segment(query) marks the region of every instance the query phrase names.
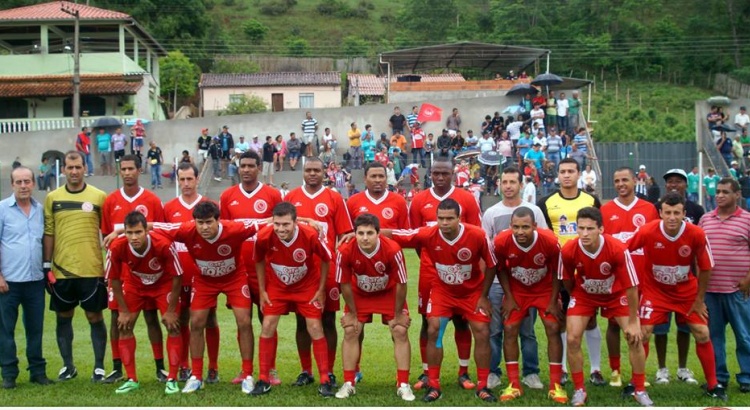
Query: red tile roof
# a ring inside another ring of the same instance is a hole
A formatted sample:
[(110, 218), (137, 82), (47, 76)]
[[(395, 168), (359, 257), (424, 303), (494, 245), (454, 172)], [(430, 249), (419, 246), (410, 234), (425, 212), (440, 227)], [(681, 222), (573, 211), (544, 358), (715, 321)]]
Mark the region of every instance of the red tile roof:
[(5, 21), (33, 21), (56, 20), (72, 20), (75, 18), (61, 10), (62, 6), (74, 10), (78, 10), (80, 15), (80, 20), (129, 20), (132, 18), (128, 14), (70, 2), (65, 1), (52, 2), (10, 9), (0, 11), (0, 22)]
[[(377, 76), (373, 74), (351, 74), (347, 74), (349, 89), (349, 95), (354, 95), (356, 86), (358, 81), (359, 87), (359, 93), (361, 96), (374, 95), (385, 95), (385, 77)], [(464, 82), (465, 80), (461, 74), (455, 73), (449, 73), (445, 74), (420, 74), (421, 78), (421, 82)], [(397, 82), (397, 77), (391, 77), (391, 82)]]
[(242, 74), (202, 74), (199, 87), (204, 88), (243, 87), (274, 86), (293, 86), (326, 85), (339, 86), (341, 83), (341, 76), (339, 72), (272, 72), (270, 73)]
[[(0, 97), (15, 97), (19, 98), (71, 96), (73, 94), (72, 75), (53, 75), (51, 76), (6, 76), (0, 77)], [(121, 75), (103, 74), (93, 74), (91, 75), (81, 75), (80, 91), (82, 95), (109, 95), (136, 94), (142, 85), (142, 76), (125, 77)]]

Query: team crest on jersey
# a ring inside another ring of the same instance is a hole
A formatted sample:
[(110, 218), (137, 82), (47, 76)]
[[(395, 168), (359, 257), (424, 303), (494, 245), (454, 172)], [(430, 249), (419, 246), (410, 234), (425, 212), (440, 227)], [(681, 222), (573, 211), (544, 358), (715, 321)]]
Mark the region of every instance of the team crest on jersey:
[(619, 301), (622, 307), (623, 306), (628, 306), (628, 301), (626, 296), (621, 296)]
[(381, 274), (385, 273), (386, 269), (385, 265), (383, 262), (379, 261), (375, 263), (374, 267), (377, 272)]
[(260, 199), (255, 201), (253, 207), (255, 212), (260, 213), (262, 213), (261, 214), (266, 212), (268, 208), (268, 204), (263, 200)]
[(601, 274), (606, 275), (610, 275), (611, 273), (611, 265), (607, 262), (603, 262), (600, 266), (600, 270)]
[(306, 252), (302, 249), (296, 249), (293, 253), (293, 258), (295, 262), (302, 263), (306, 260), (307, 256), (306, 257)]
[(545, 256), (541, 253), (539, 253), (535, 255), (533, 260), (537, 265), (542, 266), (545, 264), (546, 260)]
[(329, 290), (329, 297), (330, 299), (335, 301), (339, 300), (340, 294), (339, 289), (336, 287), (334, 287)]
[(250, 290), (248, 285), (243, 285), (241, 291), (243, 296), (249, 299), (251, 298)]
[(328, 209), (327, 205), (322, 203), (320, 203), (315, 206), (315, 214), (320, 217), (324, 217), (327, 216), (329, 210)]
[(465, 262), (469, 260), (471, 258), (472, 254), (471, 250), (467, 248), (461, 248), (457, 253), (457, 258), (462, 261)]
[(155, 257), (150, 260), (148, 265), (150, 269), (154, 271), (158, 271), (161, 270), (161, 265), (159, 262), (158, 258)]
[(679, 248), (678, 253), (681, 257), (686, 257), (690, 256), (691, 252), (691, 248), (687, 245), (684, 245)]
[(89, 202), (84, 202), (83, 204), (82, 202), (81, 208), (83, 212), (92, 212), (94, 208), (93, 204)]
[(644, 225), (645, 225), (646, 221), (645, 217), (641, 214), (635, 214), (632, 219), (632, 222), (635, 227), (640, 227)]
[(139, 212), (140, 213), (145, 217), (148, 217), (149, 212), (147, 207), (144, 205), (140, 204), (135, 207), (135, 211)]
[(393, 210), (389, 207), (382, 209), (381, 215), (386, 219), (392, 219), (394, 215), (394, 214)]
[(223, 244), (219, 246), (217, 250), (218, 254), (222, 256), (226, 256), (230, 254), (231, 252), (231, 248), (229, 245)]

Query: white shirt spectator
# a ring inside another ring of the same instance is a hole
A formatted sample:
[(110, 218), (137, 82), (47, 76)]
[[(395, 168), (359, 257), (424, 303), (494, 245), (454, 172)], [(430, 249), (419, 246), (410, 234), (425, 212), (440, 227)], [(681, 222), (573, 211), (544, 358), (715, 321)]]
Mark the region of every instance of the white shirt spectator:
[(543, 109), (539, 108), (535, 109), (532, 109), (530, 113), (530, 117), (533, 119), (533, 123), (539, 124), (539, 128), (544, 128), (544, 118), (545, 114)]
[(543, 148), (547, 146), (547, 138), (543, 136), (541, 137), (535, 136), (532, 141), (532, 145), (539, 143)]
[(524, 185), (522, 196), (522, 200), (533, 204), (537, 202), (536, 195), (536, 187), (534, 183), (527, 181)]
[(581, 172), (581, 176), (579, 179), (579, 188), (583, 189), (587, 186), (591, 186), (592, 188), (596, 188), (597, 178), (596, 174), (593, 170), (589, 171), (585, 170)]
[(520, 138), (521, 128), (524, 122), (520, 121), (514, 121), (509, 124), (506, 129), (508, 132), (511, 141), (516, 141)]
[(567, 98), (565, 99), (558, 99), (557, 102), (557, 116), (562, 117), (566, 117), (568, 114), (569, 103)]
[(743, 128), (747, 127), (748, 123), (750, 123), (750, 116), (746, 113), (739, 113), (735, 115), (734, 123), (738, 125)]
[(495, 147), (495, 142), (493, 139), (484, 137), (479, 140), (478, 145), (481, 153), (493, 150)]

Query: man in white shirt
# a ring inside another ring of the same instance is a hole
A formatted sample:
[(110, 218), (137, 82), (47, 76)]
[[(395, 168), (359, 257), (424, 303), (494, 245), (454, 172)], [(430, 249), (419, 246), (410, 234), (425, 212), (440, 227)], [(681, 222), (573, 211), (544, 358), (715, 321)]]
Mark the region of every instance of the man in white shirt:
[(249, 144), (249, 150), (254, 151), (260, 155), (262, 155), (262, 146), (263, 146), (259, 141), (259, 136), (254, 134), (252, 144)]
[(747, 114), (745, 106), (741, 106), (739, 113), (735, 115), (734, 123), (737, 129), (738, 135), (744, 131), (748, 129), (748, 124), (750, 124), (750, 116)]
[(477, 144), (481, 153), (482, 153), (493, 150), (495, 147), (495, 141), (491, 138), (490, 137), (491, 135), (489, 131), (485, 131), (484, 134)]
[(530, 117), (533, 123), (539, 124), (539, 128), (544, 128), (544, 123), (545, 113), (543, 109), (541, 108), (539, 104), (535, 104), (533, 109), (532, 109), (530, 113)]
[(569, 102), (566, 97), (565, 93), (561, 93), (560, 97), (557, 101), (557, 128), (561, 130), (567, 130), (568, 126), (568, 114)]

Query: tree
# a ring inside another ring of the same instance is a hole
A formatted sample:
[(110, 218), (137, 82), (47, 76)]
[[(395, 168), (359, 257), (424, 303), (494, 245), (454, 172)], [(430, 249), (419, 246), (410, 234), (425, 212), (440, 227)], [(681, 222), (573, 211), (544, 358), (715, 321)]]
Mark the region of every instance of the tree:
[(238, 100), (232, 102), (223, 110), (219, 112), (219, 116), (259, 113), (267, 111), (268, 107), (267, 103), (260, 97), (256, 95), (245, 95), (247, 94), (241, 96)]
[(287, 54), (290, 56), (300, 57), (310, 55), (310, 46), (308, 41), (303, 38), (293, 37), (286, 41), (287, 50)]
[(247, 20), (243, 25), (243, 30), (246, 36), (253, 42), (258, 43), (262, 41), (269, 32), (269, 28), (261, 22), (255, 19)]
[(180, 51), (173, 51), (168, 53), (168, 56), (160, 59), (160, 76), (161, 90), (163, 97), (173, 93), (175, 104), (177, 96), (185, 97), (189, 97), (195, 94), (198, 82), (201, 72), (198, 66)]
[(260, 66), (256, 63), (248, 59), (240, 58), (233, 58), (216, 58), (211, 69), (211, 73), (221, 73), (244, 74), (256, 73), (260, 71)]
[(344, 55), (348, 57), (354, 57), (367, 56), (369, 49), (369, 42), (359, 37), (355, 36), (348, 36), (343, 39), (342, 47)]

